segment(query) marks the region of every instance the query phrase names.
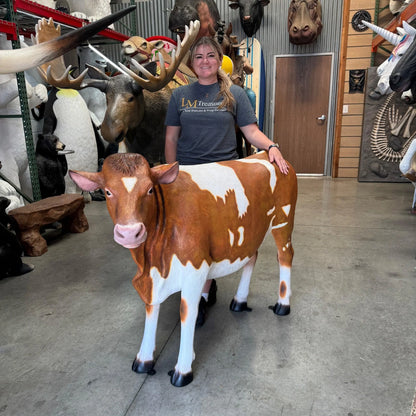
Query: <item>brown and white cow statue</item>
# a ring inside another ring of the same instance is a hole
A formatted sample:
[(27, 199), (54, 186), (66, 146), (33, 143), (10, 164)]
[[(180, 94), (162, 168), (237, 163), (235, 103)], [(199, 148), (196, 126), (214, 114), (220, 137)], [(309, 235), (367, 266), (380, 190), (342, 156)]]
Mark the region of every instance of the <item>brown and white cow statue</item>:
[(234, 311), (251, 310), (247, 306), (250, 279), (257, 255), (257, 251), (268, 232), (272, 233), (277, 247), (280, 270), (279, 296), (276, 305), (269, 307), (278, 315), (287, 315), (290, 311), (290, 282), (293, 251), (291, 239), (297, 195), (297, 178), (292, 166), (287, 175), (282, 174), (276, 165), (269, 163), (266, 151), (244, 159), (199, 165), (179, 167), (177, 163), (161, 165), (151, 168), (143, 156), (131, 153), (121, 153), (109, 156), (105, 161), (101, 172), (95, 173), (70, 171), (71, 178), (83, 189), (91, 191), (99, 188), (105, 191), (108, 210), (114, 223), (114, 238), (116, 242), (129, 249), (138, 269), (133, 281), (133, 285), (146, 305), (146, 318), (144, 334), (140, 350), (133, 363), (133, 370), (139, 373), (153, 373), (157, 323), (161, 303), (174, 292), (181, 292), (180, 316), (181, 322), (181, 334), (179, 354), (175, 369), (170, 372), (172, 384), (179, 387), (189, 384), (193, 380), (192, 365), (195, 355), (193, 349), (195, 326), (202, 290), (206, 280), (226, 276), (244, 267), (239, 287), (229, 307)]

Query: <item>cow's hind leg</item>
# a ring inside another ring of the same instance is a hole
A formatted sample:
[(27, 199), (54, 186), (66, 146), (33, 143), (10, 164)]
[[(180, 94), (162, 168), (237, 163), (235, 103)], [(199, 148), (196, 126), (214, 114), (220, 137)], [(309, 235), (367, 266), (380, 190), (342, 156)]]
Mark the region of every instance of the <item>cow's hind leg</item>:
[(144, 333), (140, 349), (132, 365), (132, 370), (138, 373), (147, 373), (151, 375), (155, 374), (154, 365), (155, 364), (153, 355), (156, 348), (156, 334), (160, 305), (146, 305), (146, 316)]
[(230, 306), (230, 310), (234, 312), (251, 311), (252, 309), (247, 306), (247, 300), (249, 291), (249, 287), (252, 273), (257, 259), (257, 251), (256, 253), (243, 268), (242, 274), (238, 288), (236, 294), (231, 302)]
[[(268, 307), (276, 314), (282, 316), (290, 314), (291, 277), (291, 271), (294, 252), (291, 242), (291, 233), (286, 230), (276, 229), (272, 229), (272, 234), (275, 240), (278, 251), (279, 272), (280, 277), (279, 288), (279, 298), (277, 303), (273, 306)], [(286, 225), (283, 227), (287, 227), (290, 225)]]

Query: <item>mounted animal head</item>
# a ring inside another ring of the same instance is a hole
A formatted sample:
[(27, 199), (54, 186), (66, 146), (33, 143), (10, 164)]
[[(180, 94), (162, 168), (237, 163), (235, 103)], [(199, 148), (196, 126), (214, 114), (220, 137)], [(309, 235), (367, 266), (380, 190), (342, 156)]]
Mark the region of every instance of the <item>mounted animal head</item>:
[(269, 4), (270, 0), (229, 0), (229, 7), (233, 9), (239, 9), (240, 20), (243, 30), (248, 37), (252, 37), (258, 30), (261, 24), (264, 13), (264, 7)]
[[(133, 71), (122, 64), (117, 65), (110, 63), (118, 68), (121, 74), (113, 77), (108, 76), (97, 68), (89, 66), (80, 76), (75, 79), (71, 78), (69, 74), (71, 67), (67, 68), (61, 76), (62, 71), (56, 72), (50, 67), (42, 70), (48, 83), (59, 88), (71, 88), (79, 90), (88, 87), (97, 88), (106, 94), (107, 108), (101, 127), (101, 133), (106, 141), (120, 143), (125, 137), (127, 132), (135, 128), (142, 122), (145, 115), (145, 97), (144, 92), (157, 92), (163, 89), (171, 80), (196, 37), (199, 30), (199, 21), (191, 22), (189, 30), (186, 26), (185, 36), (182, 42), (178, 39), (178, 49), (172, 53), (170, 65), (167, 69), (162, 55), (160, 55), (160, 76), (155, 75), (156, 63), (150, 63), (152, 69), (149, 72), (149, 67), (144, 67), (134, 60), (131, 61), (137, 72)], [(157, 107), (164, 104), (155, 101), (151, 105)], [(153, 122), (163, 124), (163, 120), (154, 120)], [(87, 70), (91, 78), (85, 78)]]
[(288, 29), (290, 42), (297, 45), (302, 44), (309, 44), (315, 41), (321, 32), (322, 28), (322, 8), (319, 0), (292, 0), (289, 7), (288, 20)]
[(169, 16), (169, 29), (173, 32), (177, 34), (182, 38), (184, 33), (185, 26), (190, 24), (191, 21), (200, 20), (200, 30), (197, 39), (203, 36), (210, 36), (210, 27), (217, 31), (219, 23), (221, 22), (219, 10), (214, 0), (176, 0), (174, 7)]
[(377, 75), (380, 77), (375, 90), (370, 92), (370, 96), (375, 99), (379, 98), (387, 93), (391, 92), (390, 87), (390, 81), (393, 71), (407, 53), (415, 38), (416, 34), (416, 29), (410, 26), (407, 22), (403, 21), (403, 27), (397, 29), (400, 34), (396, 34), (385, 29), (370, 23), (363, 20), (362, 23), (384, 38), (390, 43), (395, 46), (391, 54), (377, 69)]
[(92, 23), (47, 42), (26, 48), (7, 50), (0, 50), (0, 73), (4, 74), (24, 71), (30, 68), (35, 67), (52, 60), (64, 54), (75, 47), (79, 44), (103, 30), (112, 23), (136, 9), (136, 6), (132, 6)]

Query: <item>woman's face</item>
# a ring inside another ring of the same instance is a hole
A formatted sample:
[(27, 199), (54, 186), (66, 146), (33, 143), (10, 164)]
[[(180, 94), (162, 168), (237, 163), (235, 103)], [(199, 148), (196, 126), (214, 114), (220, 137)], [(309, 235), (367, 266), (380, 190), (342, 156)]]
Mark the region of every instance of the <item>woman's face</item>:
[(217, 82), (217, 73), (219, 68), (221, 64), (217, 51), (208, 45), (201, 45), (196, 48), (192, 63), (192, 66), (197, 76), (200, 83), (208, 85)]

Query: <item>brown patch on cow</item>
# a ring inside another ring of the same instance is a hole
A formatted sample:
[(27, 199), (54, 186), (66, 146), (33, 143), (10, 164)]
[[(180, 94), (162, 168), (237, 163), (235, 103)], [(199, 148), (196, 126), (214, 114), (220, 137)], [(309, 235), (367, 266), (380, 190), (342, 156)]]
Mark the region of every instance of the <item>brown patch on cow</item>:
[(188, 313), (188, 307), (186, 302), (182, 297), (180, 305), (180, 318), (182, 323), (184, 323), (186, 320)]
[(147, 316), (148, 315), (150, 315), (153, 311), (153, 305), (150, 305), (146, 304), (145, 307)]
[(145, 304), (150, 305), (152, 302), (152, 297), (153, 283), (151, 277), (145, 273), (141, 274), (139, 269), (138, 273), (134, 276), (132, 283), (134, 287), (138, 293)]
[(287, 290), (287, 286), (285, 282), (283, 280), (280, 284), (280, 296), (281, 298), (285, 298)]

